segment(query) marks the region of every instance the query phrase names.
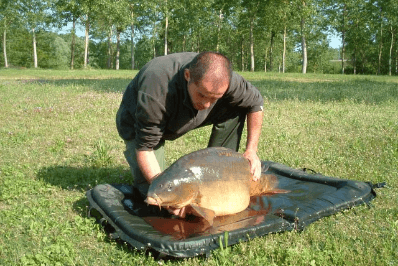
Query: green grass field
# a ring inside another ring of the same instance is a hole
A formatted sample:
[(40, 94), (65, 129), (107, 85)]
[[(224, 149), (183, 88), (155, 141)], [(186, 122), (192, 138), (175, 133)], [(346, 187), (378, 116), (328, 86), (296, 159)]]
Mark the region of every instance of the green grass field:
[[(268, 235), (212, 252), (212, 256), (207, 259), (201, 257), (181, 260), (155, 261), (152, 257), (110, 240), (94, 220), (87, 218), (88, 202), (85, 196), (87, 190), (100, 183), (131, 183), (131, 176), (123, 155), (124, 145), (115, 128), (115, 115), (125, 88), (136, 72), (129, 71), (96, 71), (0, 70), (0, 265), (385, 265), (398, 265), (398, 77), (243, 73), (241, 74), (259, 88), (265, 98), (263, 129), (259, 147), (259, 155), (262, 160), (272, 160), (296, 168), (307, 167), (327, 175), (376, 183), (386, 181), (388, 187), (377, 190), (377, 197), (372, 203), (372, 207), (360, 206), (317, 221), (301, 232), (294, 231)], [(206, 147), (210, 128), (204, 128), (192, 132), (166, 146), (167, 164), (171, 163), (186, 153)]]

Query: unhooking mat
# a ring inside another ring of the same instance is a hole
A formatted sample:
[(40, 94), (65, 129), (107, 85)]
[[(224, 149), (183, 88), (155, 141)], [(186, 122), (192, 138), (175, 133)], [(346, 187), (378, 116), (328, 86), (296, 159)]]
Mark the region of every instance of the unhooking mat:
[(148, 205), (135, 193), (133, 188), (127, 185), (114, 185), (106, 184), (98, 185), (87, 192), (87, 197), (90, 203), (90, 210), (89, 215), (96, 218), (97, 222), (101, 223), (112, 238), (119, 239), (128, 243), (139, 250), (155, 250), (159, 256), (191, 257), (203, 254), (208, 256), (211, 250), (218, 248), (222, 245), (230, 245), (268, 234), (290, 230), (301, 230), (316, 220), (354, 206), (370, 202), (376, 195), (373, 189), (373, 185), (369, 183), (324, 176), (325, 175), (309, 173), (305, 170), (296, 170), (275, 162), (267, 161), (261, 163), (263, 172), (276, 175), (279, 180), (278, 188), (291, 191), (285, 194), (264, 195), (252, 197), (249, 207), (244, 211), (233, 215), (216, 217), (212, 227), (198, 217), (192, 216), (182, 219), (170, 216), (165, 209), (161, 210), (156, 206)]

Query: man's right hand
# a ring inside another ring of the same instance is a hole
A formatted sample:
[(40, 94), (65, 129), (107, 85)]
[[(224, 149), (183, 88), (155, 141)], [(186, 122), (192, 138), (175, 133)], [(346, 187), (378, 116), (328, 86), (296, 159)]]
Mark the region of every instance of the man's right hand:
[(177, 216), (181, 218), (185, 218), (187, 214), (190, 214), (191, 212), (191, 208), (190, 206), (187, 206), (180, 208), (166, 207), (167, 210), (173, 215)]
[(166, 208), (170, 214), (177, 216), (181, 218), (185, 218), (186, 214), (185, 211), (185, 207), (181, 208), (180, 208), (166, 207)]

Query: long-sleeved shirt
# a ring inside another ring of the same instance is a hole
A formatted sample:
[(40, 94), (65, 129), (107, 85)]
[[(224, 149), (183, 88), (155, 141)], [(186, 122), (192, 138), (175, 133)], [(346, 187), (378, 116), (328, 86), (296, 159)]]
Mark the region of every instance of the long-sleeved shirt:
[(162, 140), (174, 140), (191, 130), (208, 124), (221, 115), (220, 111), (226, 106), (239, 109), (247, 113), (261, 111), (263, 106), (263, 99), (260, 93), (256, 88), (237, 73), (233, 72), (229, 86), (225, 94), (207, 109), (198, 111), (193, 106), (188, 91), (187, 81), (184, 76), (184, 71), (198, 53), (188, 52), (186, 53), (178, 53), (155, 58), (146, 64), (129, 84), (123, 96), (119, 111), (119, 116), (116, 121), (118, 131), (120, 136), (125, 140), (135, 139), (138, 150), (151, 150)]

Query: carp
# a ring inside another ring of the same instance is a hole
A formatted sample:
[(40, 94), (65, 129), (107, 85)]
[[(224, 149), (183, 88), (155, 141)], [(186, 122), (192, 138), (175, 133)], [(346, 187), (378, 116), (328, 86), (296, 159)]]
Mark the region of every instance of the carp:
[(276, 176), (263, 173), (259, 181), (254, 181), (250, 172), (250, 163), (242, 154), (226, 148), (218, 147), (212, 147), (190, 153), (180, 158), (153, 180), (150, 186), (147, 194), (146, 203), (163, 207), (167, 207), (180, 208), (188, 206), (192, 207), (192, 214), (203, 218), (212, 226), (214, 217), (235, 214), (245, 210), (249, 205), (250, 201), (250, 197), (270, 193), (285, 193), (289, 191), (277, 189), (278, 181)]

